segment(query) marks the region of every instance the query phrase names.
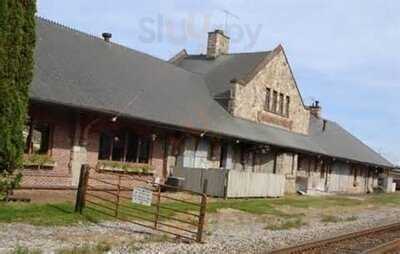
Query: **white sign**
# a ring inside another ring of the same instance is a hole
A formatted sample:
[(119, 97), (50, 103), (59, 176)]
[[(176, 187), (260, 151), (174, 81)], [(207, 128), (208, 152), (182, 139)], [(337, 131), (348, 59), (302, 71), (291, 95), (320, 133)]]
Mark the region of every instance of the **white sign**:
[(138, 188), (134, 188), (132, 195), (132, 202), (138, 204), (149, 206), (151, 206), (152, 201), (152, 197), (153, 195), (151, 190), (141, 187), (136, 187)]

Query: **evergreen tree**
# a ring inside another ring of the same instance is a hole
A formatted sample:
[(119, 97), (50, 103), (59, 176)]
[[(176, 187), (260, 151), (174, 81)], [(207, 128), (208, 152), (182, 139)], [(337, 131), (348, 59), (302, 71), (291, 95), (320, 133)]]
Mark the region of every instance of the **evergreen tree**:
[(21, 176), (13, 172), (21, 167), (23, 151), (24, 150), (23, 131), (26, 119), (29, 96), (29, 86), (32, 80), (34, 63), (33, 59), (33, 55), (35, 44), (35, 19), (36, 5), (35, 0), (0, 0), (0, 200), (8, 190), (15, 188), (20, 180)]

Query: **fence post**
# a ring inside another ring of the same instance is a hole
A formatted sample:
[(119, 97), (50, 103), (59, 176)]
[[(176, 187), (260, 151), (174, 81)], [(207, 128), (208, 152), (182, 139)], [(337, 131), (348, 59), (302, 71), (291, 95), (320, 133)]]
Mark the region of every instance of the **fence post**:
[(226, 200), (228, 197), (228, 191), (229, 185), (228, 187), (229, 181), (229, 170), (225, 169), (223, 170), (225, 170), (224, 179), (224, 191), (223, 198)]
[(155, 215), (154, 228), (157, 229), (158, 229), (158, 224), (160, 209), (161, 193), (161, 185), (158, 185), (157, 191), (156, 202), (156, 211)]
[(208, 181), (206, 178), (203, 183), (203, 191), (201, 201), (201, 205), (200, 210), (198, 227), (196, 241), (198, 242), (202, 242), (203, 231), (205, 219), (207, 204), (207, 195)]
[(89, 165), (85, 164), (84, 163), (81, 167), (81, 168), (78, 187), (77, 191), (75, 208), (75, 212), (80, 212), (78, 213), (82, 214), (82, 211), (85, 205), (85, 196), (87, 188), (89, 173)]
[(117, 193), (116, 202), (115, 213), (115, 217), (118, 217), (118, 213), (120, 198), (121, 182), (121, 175), (118, 175)]

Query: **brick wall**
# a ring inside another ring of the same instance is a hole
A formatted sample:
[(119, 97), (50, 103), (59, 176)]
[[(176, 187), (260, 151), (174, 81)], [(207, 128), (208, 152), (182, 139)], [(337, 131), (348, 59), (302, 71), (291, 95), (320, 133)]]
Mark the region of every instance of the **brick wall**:
[(52, 108), (48, 106), (40, 105), (31, 105), (29, 112), (32, 120), (50, 124), (52, 131), (52, 146), (49, 152), (52, 158), (56, 162), (54, 168), (52, 169), (41, 170), (27, 169), (23, 171), (23, 175), (22, 186), (32, 186), (36, 185), (55, 186), (63, 186), (71, 184), (71, 176), (69, 168), (70, 152), (73, 136), (73, 120), (72, 115), (68, 110), (57, 108)]
[[(51, 139), (52, 145), (49, 154), (55, 162), (54, 168), (43, 170), (27, 169), (23, 170), (23, 176), (22, 187), (28, 187), (37, 186), (49, 187), (72, 186), (72, 177), (70, 165), (75, 128), (75, 113), (62, 107), (37, 104), (30, 105), (30, 117), (36, 121), (50, 124), (52, 131)], [(100, 124), (93, 127), (89, 133), (85, 152), (86, 152), (87, 161), (91, 167), (96, 167), (98, 160), (98, 156), (100, 136), (100, 131), (104, 128), (109, 128), (108, 124)], [(163, 177), (164, 143), (162, 138), (157, 138), (153, 144), (150, 164), (154, 169), (157, 176)], [(122, 122), (123, 126), (129, 126), (136, 129), (136, 123), (135, 125), (130, 122)], [(89, 119), (83, 119), (82, 126), (91, 120)], [(148, 179), (152, 179), (152, 176), (142, 176)], [(138, 128), (144, 128), (142, 126)]]

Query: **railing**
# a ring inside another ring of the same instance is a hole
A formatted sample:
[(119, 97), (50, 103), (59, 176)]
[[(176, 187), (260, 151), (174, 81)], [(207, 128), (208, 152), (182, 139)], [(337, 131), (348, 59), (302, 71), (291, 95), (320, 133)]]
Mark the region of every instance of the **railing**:
[[(75, 212), (84, 213), (84, 208), (92, 210), (97, 213), (115, 218), (125, 222), (138, 225), (189, 240), (193, 240), (199, 242), (203, 242), (203, 231), (205, 220), (207, 201), (207, 180), (204, 184), (203, 193), (196, 192), (173, 186), (159, 184), (143, 179), (138, 176), (134, 176), (121, 173), (100, 173), (87, 165), (82, 165), (77, 194)], [(132, 198), (126, 194), (135, 190), (135, 188), (141, 188), (151, 195), (151, 201), (148, 205), (132, 204)], [(191, 198), (198, 199), (195, 201), (176, 197), (173, 193), (163, 192), (164, 189), (171, 189), (181, 192), (189, 193)], [(137, 187), (130, 187), (122, 184), (127, 182)], [(111, 179), (96, 177), (100, 174), (103, 176), (107, 176)], [(98, 185), (107, 186), (101, 188)], [(94, 171), (98, 174), (93, 176)]]

